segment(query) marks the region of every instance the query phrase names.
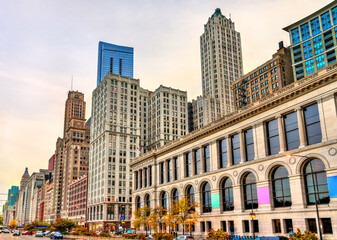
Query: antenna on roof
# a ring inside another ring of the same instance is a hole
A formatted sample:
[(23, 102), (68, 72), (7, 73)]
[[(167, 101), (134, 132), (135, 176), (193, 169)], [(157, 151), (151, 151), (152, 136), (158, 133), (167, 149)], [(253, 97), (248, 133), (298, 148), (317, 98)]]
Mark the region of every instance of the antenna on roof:
[(231, 19), (231, 13), (229, 13), (229, 19)]
[(71, 92), (73, 89), (73, 76), (72, 74), (71, 85)]

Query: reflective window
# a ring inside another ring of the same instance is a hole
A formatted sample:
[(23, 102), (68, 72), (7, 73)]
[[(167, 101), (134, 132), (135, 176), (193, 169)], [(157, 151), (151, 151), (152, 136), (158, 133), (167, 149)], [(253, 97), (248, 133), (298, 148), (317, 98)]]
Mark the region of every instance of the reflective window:
[(320, 33), (321, 31), (319, 19), (318, 17), (310, 21), (311, 24), (312, 36), (314, 36)]
[(298, 148), (300, 145), (299, 132), (298, 127), (297, 116), (297, 112), (293, 112), (284, 116), (285, 134), (286, 140), (287, 150), (290, 150)]
[(185, 175), (186, 177), (190, 177), (192, 172), (191, 165), (191, 152), (187, 152), (189, 153), (186, 153), (185, 158), (186, 156), (185, 161)]
[(241, 162), (240, 144), (240, 134), (236, 134), (232, 136), (231, 135), (232, 151), (232, 157), (233, 165), (238, 164)]
[(194, 155), (195, 169), (195, 173), (196, 175), (201, 173), (201, 168), (200, 153), (200, 149), (196, 149), (198, 150), (194, 150)]
[(251, 129), (249, 129), (244, 131), (245, 143), (246, 157), (246, 161), (254, 160), (254, 147), (253, 130)]
[(170, 182), (172, 178), (172, 167), (171, 166), (172, 162), (173, 161), (169, 160), (167, 162), (167, 174), (168, 178), (167, 181)]
[(267, 131), (267, 136), (268, 150), (268, 154), (271, 155), (279, 153), (280, 149), (279, 141), (278, 122), (277, 118), (273, 120), (266, 123)]
[(337, 7), (333, 7), (335, 8), (331, 9), (333, 20), (333, 24), (336, 25), (337, 23)]
[(295, 45), (300, 42), (299, 30), (300, 29), (296, 28), (292, 30), (291, 29), (291, 34), (293, 45)]
[(148, 172), (147, 168), (144, 168), (144, 187), (147, 187), (148, 177), (147, 179)]
[(309, 145), (321, 142), (322, 140), (322, 136), (320, 122), (318, 108), (317, 104), (314, 104), (307, 107), (303, 108), (305, 122), (305, 126), (307, 139), (307, 144)]
[(179, 199), (179, 193), (177, 189), (174, 189), (172, 193), (172, 198), (173, 202), (180, 200)]
[(188, 186), (187, 190), (186, 191), (186, 198), (192, 203), (194, 203), (194, 190), (193, 186)]
[(221, 189), (222, 193), (222, 201), (223, 211), (229, 211), (234, 210), (233, 193), (233, 188), (231, 180), (228, 178), (226, 178), (222, 183)]
[(291, 196), (289, 180), (288, 176), (288, 172), (285, 167), (281, 166), (273, 170), (272, 177), (273, 196), (274, 202), (274, 207), (282, 207), (291, 206), (292, 202), (291, 201)]
[(160, 182), (161, 184), (164, 183), (164, 162), (161, 162), (160, 165)]
[(148, 193), (147, 196), (146, 194), (144, 200), (145, 198), (145, 205), (149, 207), (151, 207), (150, 196)]
[(300, 26), (302, 38), (302, 41), (309, 39), (310, 37), (309, 25), (310, 24), (306, 23)]
[(306, 163), (304, 167), (304, 173), (303, 171), (304, 176), (307, 202), (308, 205), (314, 205), (316, 201), (317, 203), (318, 204), (323, 204), (328, 203), (330, 202), (329, 193), (326, 174), (325, 171), (325, 167), (322, 161), (318, 159), (313, 159)]
[(257, 190), (256, 183), (256, 179), (253, 173), (248, 173), (244, 176), (243, 181), (243, 187), (244, 199), (244, 203), (245, 209), (254, 209), (258, 208)]
[(161, 195), (160, 199), (161, 205), (162, 207), (166, 209), (167, 207), (167, 193), (166, 192), (162, 192)]
[(331, 23), (330, 14), (328, 10), (327, 12), (321, 15), (321, 19), (323, 31), (324, 31), (330, 28), (331, 27)]
[(208, 145), (203, 148), (204, 150), (204, 160), (205, 172), (209, 172), (210, 170), (210, 152), (209, 145)]
[(140, 198), (141, 197), (137, 196), (135, 201), (136, 203), (136, 210), (140, 208), (141, 208), (141, 203)]
[(178, 158), (177, 157), (173, 159), (174, 163), (174, 180), (178, 180), (178, 174), (179, 170), (178, 172), (179, 167), (178, 162)]
[(219, 143), (220, 149), (220, 167), (222, 168), (226, 167), (228, 162), (227, 161), (227, 139), (222, 139), (222, 141), (221, 139)]
[(203, 213), (210, 212), (212, 211), (211, 200), (211, 190), (210, 185), (209, 183), (205, 183), (202, 188), (202, 201)]

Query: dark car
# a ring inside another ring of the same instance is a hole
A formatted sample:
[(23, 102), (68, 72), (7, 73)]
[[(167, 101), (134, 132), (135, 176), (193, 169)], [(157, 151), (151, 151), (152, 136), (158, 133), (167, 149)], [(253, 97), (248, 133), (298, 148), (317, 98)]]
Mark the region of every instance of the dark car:
[(51, 239), (63, 239), (63, 235), (59, 232), (52, 232), (50, 236)]
[(13, 233), (13, 236), (20, 236), (20, 231), (19, 230), (15, 230)]

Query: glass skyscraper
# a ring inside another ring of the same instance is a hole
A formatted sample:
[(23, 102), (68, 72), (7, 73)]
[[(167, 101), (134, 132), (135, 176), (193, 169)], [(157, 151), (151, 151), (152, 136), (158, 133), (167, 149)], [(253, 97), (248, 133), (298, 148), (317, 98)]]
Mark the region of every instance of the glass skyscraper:
[(109, 71), (114, 74), (121, 75), (128, 77), (133, 78), (133, 55), (134, 51), (132, 47), (128, 47), (115, 45), (100, 41), (98, 51), (98, 58), (97, 81), (97, 86)]

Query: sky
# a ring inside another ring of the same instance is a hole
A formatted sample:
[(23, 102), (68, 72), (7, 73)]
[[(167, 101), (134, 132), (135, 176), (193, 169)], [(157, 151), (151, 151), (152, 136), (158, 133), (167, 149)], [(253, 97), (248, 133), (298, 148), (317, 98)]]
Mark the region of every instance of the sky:
[(71, 83), (72, 75), (74, 80), (73, 89), (84, 93), (87, 104), (86, 116), (90, 118), (91, 95), (96, 85), (98, 41), (103, 41), (115, 44), (134, 47), (134, 78), (139, 79), (142, 87), (151, 90), (163, 85), (188, 91), (189, 101), (201, 94), (201, 76), (199, 39), (203, 31), (203, 27), (216, 8), (220, 8), (223, 14), (234, 21), (236, 30), (241, 32), (244, 73), (249, 72), (269, 59), (278, 48), (278, 41), (284, 41), (285, 46), (289, 46), (289, 35), (283, 28), (303, 18), (331, 2), (331, 0), (149, 0), (71, 0), (0, 0), (0, 206), (6, 197), (1, 193), (6, 193), (11, 185), (18, 185), (26, 166), (30, 174), (48, 166), (48, 161), (54, 152), (57, 138), (63, 134), (64, 106)]

